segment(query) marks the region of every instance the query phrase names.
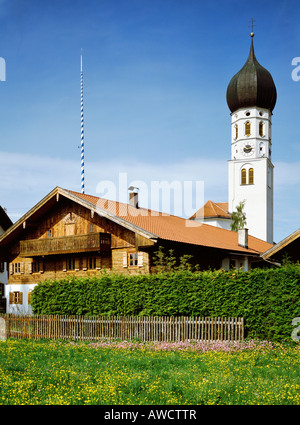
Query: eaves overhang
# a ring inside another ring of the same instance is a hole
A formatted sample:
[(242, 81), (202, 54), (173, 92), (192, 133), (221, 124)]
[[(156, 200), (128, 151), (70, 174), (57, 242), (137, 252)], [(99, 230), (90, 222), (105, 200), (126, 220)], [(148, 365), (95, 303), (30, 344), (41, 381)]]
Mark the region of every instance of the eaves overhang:
[(155, 242), (157, 240), (158, 236), (139, 227), (101, 208), (96, 206), (88, 201), (83, 199), (68, 191), (59, 187), (56, 187), (47, 195), (24, 215), (5, 232), (0, 236), (0, 245), (6, 242), (9, 243), (14, 237), (17, 234), (21, 231), (26, 228), (28, 222), (33, 219), (36, 215), (40, 215), (39, 211), (43, 210), (44, 211), (48, 209), (54, 202), (58, 202), (60, 196), (67, 198), (81, 205), (102, 217), (104, 217), (135, 233), (136, 233), (145, 238)]

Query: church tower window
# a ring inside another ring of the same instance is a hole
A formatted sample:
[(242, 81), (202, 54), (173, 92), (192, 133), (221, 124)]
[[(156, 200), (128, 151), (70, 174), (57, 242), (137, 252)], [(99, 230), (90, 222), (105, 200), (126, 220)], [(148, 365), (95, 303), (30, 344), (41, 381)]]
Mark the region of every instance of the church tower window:
[(250, 136), (251, 132), (251, 124), (248, 120), (245, 124), (245, 134), (248, 138)]
[(249, 168), (248, 175), (249, 175), (249, 179), (248, 184), (254, 184), (254, 170), (253, 168)]
[(246, 185), (247, 183), (247, 173), (245, 168), (244, 167), (241, 171), (241, 185)]
[(235, 128), (235, 139), (239, 138), (238, 137), (238, 126), (236, 123)]
[(259, 123), (259, 135), (260, 137), (264, 137), (264, 124), (261, 120)]

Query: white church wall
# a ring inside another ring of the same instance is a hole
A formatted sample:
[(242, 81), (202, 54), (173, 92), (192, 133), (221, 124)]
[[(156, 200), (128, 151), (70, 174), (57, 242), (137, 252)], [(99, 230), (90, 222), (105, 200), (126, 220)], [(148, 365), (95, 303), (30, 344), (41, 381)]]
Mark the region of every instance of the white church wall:
[[(269, 242), (273, 242), (273, 201), (272, 190), (267, 183), (268, 167), (272, 170), (272, 165), (266, 157), (259, 159), (252, 159), (251, 161), (239, 160), (229, 161), (229, 211), (232, 212), (236, 210), (236, 206), (242, 201), (245, 200), (246, 225), (249, 230), (249, 234)], [(248, 169), (251, 167), (254, 171), (254, 184), (241, 184), (241, 171), (243, 168)]]
[[(228, 161), (228, 208), (231, 213), (236, 210), (237, 205), (242, 201), (245, 200), (246, 225), (249, 230), (249, 234), (271, 243), (273, 242), (273, 165), (271, 161), (271, 111), (262, 108), (252, 107), (247, 108), (241, 108), (231, 114), (232, 135), (231, 138), (231, 160)], [(241, 173), (242, 169), (246, 169), (246, 183), (242, 184), (242, 180)], [(253, 169), (255, 179), (251, 183), (249, 179), (249, 169)], [(246, 135), (246, 123), (250, 122), (250, 131)], [(260, 132), (260, 123), (264, 126)], [(238, 130), (236, 133), (236, 126), (238, 126)]]

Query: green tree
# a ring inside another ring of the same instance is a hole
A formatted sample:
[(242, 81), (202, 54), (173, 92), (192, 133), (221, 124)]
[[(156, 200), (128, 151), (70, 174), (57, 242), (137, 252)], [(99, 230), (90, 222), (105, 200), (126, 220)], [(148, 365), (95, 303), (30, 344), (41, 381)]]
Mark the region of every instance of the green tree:
[(236, 211), (234, 211), (231, 215), (232, 222), (231, 225), (231, 230), (237, 232), (239, 228), (240, 229), (244, 228), (244, 227), (246, 224), (246, 213), (244, 212), (245, 200), (242, 200), (236, 207)]
[[(193, 265), (191, 263), (194, 256), (185, 254), (178, 259), (175, 255), (173, 248), (169, 250), (168, 254), (165, 253), (163, 247), (160, 245), (158, 251), (154, 252), (153, 260), (153, 264), (157, 272), (169, 272), (181, 270), (191, 270)], [(197, 270), (199, 268), (195, 266), (193, 269)]]

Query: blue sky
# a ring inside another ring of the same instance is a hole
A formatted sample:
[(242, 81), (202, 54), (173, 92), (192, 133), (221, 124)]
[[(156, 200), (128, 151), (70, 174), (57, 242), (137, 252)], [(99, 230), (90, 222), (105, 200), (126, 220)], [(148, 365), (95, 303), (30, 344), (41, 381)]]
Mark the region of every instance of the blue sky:
[(278, 98), (273, 117), (272, 137), (275, 180), (274, 201), (274, 237), (277, 242), (299, 227), (300, 139), (298, 123), (300, 114), (300, 83), (292, 80), (292, 58), (300, 56), (299, 3), (294, 1), (186, 0), (42, 0), (0, 0), (0, 56), (6, 60), (6, 81), (0, 82), (0, 202), (14, 222), (56, 186), (80, 191), (80, 64), (80, 50), (83, 49), (84, 78), (85, 151), (86, 193), (97, 195), (100, 181), (109, 180), (118, 183), (119, 173), (128, 173), (128, 183), (136, 181), (204, 181), (204, 201), (211, 199), (217, 202), (227, 202), (227, 161), (230, 156), (230, 112), (226, 103), (226, 88), (232, 76), (242, 67), (248, 56), (250, 44), (249, 20), (253, 17), (256, 22), (254, 43), (257, 60), (271, 72), (277, 88)]

